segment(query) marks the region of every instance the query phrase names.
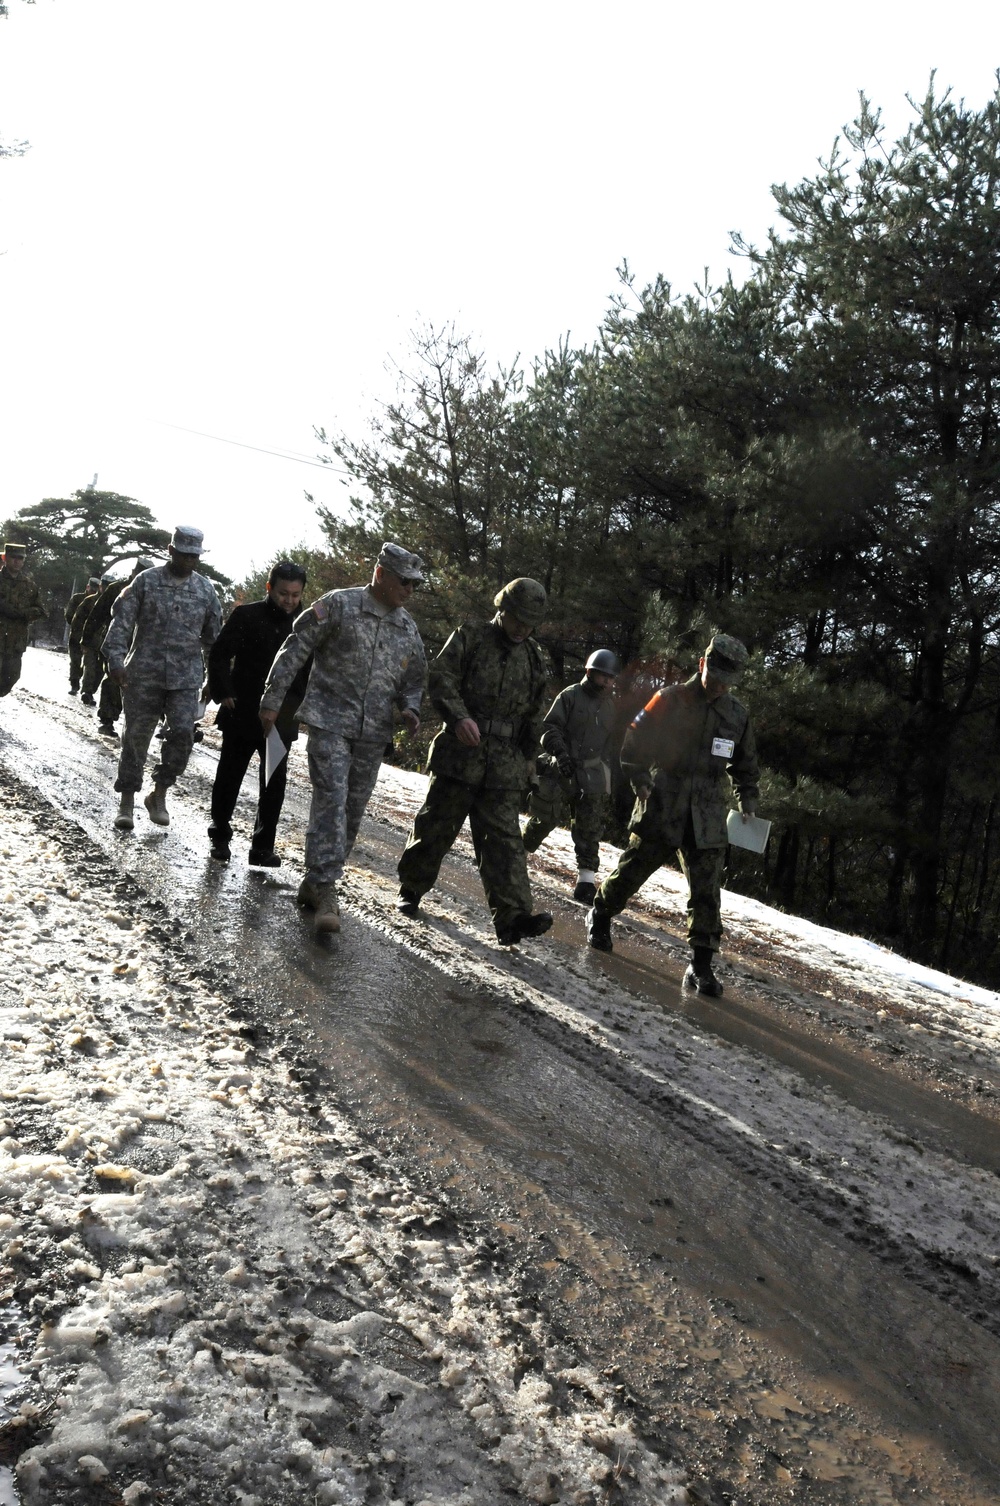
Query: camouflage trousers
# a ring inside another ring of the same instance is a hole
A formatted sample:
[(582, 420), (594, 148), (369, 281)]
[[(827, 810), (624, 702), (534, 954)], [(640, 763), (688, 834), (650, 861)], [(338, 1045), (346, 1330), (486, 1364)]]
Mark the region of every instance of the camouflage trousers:
[(105, 669), (105, 664), (102, 654), (95, 646), (82, 647), (82, 673), (81, 694), (94, 696)]
[(529, 801), (529, 821), (525, 829), (523, 838), (525, 850), (534, 853), (556, 826), (564, 824), (567, 813), (578, 866), (581, 871), (597, 872), (600, 858), (599, 845), (604, 828), (608, 805), (608, 797), (604, 795), (590, 795), (579, 792), (554, 807), (550, 802)]
[(727, 848), (697, 848), (690, 828), (679, 850), (655, 836), (631, 836), (628, 847), (623, 851), (616, 868), (601, 884), (595, 902), (595, 909), (611, 915), (619, 914), (646, 880), (676, 853), (688, 885), (687, 919), (687, 939), (692, 947), (719, 949), (723, 932), (721, 913), (721, 883)]
[(9, 694), (20, 677), (22, 665), (23, 650), (14, 651), (6, 650), (0, 656), (0, 698)]
[(308, 877), (315, 883), (337, 882), (341, 879), (347, 859), (352, 851), (365, 810), (377, 780), (385, 748), (385, 739), (374, 742), (349, 739), (338, 733), (318, 728), (308, 728), (308, 762), (312, 793), (305, 843), (305, 861)]
[(83, 649), (81, 643), (70, 640), (68, 648), (69, 664), (69, 676), (71, 690), (78, 690), (83, 672)]
[(154, 784), (164, 787), (171, 787), (186, 767), (193, 745), (194, 723), (198, 713), (199, 689), (169, 690), (139, 682), (126, 685), (123, 697), (124, 716), (118, 772), (114, 789), (120, 793), (137, 792), (142, 788), (145, 763), (152, 736), (162, 716), (166, 717), (166, 728), (159, 759), (152, 771)]
[(516, 915), (532, 913), (532, 900), (519, 818), (522, 794), (517, 790), (483, 788), (431, 773), (424, 803), (417, 815), (398, 867), (400, 886), (421, 896), (435, 884), (442, 862), (468, 817), (477, 864), (491, 914), (498, 934), (505, 932)]

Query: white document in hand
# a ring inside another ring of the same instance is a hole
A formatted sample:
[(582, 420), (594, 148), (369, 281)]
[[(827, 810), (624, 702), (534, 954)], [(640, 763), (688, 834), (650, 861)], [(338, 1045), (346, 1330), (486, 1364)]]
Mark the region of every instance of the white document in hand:
[(728, 841), (732, 845), (744, 848), (754, 852), (763, 853), (766, 847), (772, 823), (762, 818), (752, 816), (745, 818), (737, 811), (730, 811), (727, 820)]
[(282, 761), (287, 755), (287, 749), (277, 731), (276, 727), (272, 727), (267, 736), (265, 758), (265, 784), (269, 783), (274, 773)]

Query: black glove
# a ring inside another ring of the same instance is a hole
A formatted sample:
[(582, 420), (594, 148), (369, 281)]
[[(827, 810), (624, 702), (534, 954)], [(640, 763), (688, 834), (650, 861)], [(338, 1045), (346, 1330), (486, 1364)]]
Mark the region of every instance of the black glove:
[(572, 760), (567, 756), (557, 759), (557, 765), (560, 775), (569, 780), (575, 780), (575, 767)]

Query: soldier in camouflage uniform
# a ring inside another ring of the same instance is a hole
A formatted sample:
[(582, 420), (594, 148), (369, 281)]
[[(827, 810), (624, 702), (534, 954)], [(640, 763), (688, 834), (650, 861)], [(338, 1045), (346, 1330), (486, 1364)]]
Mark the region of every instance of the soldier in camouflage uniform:
[(405, 914), (416, 915), (421, 897), (435, 884), (443, 860), (468, 816), (477, 861), (498, 939), (503, 946), (545, 933), (552, 924), (551, 914), (534, 914), (519, 818), (521, 804), (537, 756), (547, 693), (548, 669), (544, 654), (530, 636), (545, 614), (546, 594), (543, 585), (526, 577), (510, 582), (494, 597), (498, 612), (488, 623), (467, 623), (452, 634), (431, 666), (429, 694), (445, 725), (430, 747), (428, 789), (398, 867), (400, 886), (398, 908)]
[(404, 606), (423, 577), (423, 561), (396, 543), (384, 543), (370, 585), (328, 592), (297, 617), (272, 666), (260, 705), (260, 722), (269, 736), (288, 690), (311, 653), (314, 657), (304, 699), (295, 715), (308, 732), (308, 757), (312, 795), (305, 847), (306, 875), (299, 890), (299, 902), (314, 909), (316, 933), (337, 932), (340, 924), (336, 885), (342, 876), (376, 780), (387, 743), (391, 740), (395, 704), (409, 733), (417, 731), (426, 671), (426, 656), (417, 626)]
[(167, 827), (166, 792), (186, 766), (191, 751), (204, 669), (204, 657), (222, 627), (219, 598), (211, 581), (194, 571), (203, 547), (203, 533), (195, 528), (177, 527), (172, 538), (168, 564), (139, 573), (115, 600), (111, 624), (102, 646), (112, 680), (123, 690), (124, 722), (116, 788), (121, 798), (114, 824), (119, 830), (132, 830), (134, 794), (142, 787), (145, 760), (154, 729), (164, 713), (167, 726), (159, 759), (153, 771), (154, 787), (144, 802), (152, 822)]
[(597, 649), (588, 659), (582, 681), (561, 691), (546, 715), (541, 740), (543, 755), (539, 762), (539, 780), (529, 799), (529, 821), (524, 833), (525, 851), (535, 852), (548, 835), (568, 814), (579, 871), (572, 898), (590, 906), (595, 898), (600, 842), (607, 816), (611, 782), (611, 761), (615, 714), (612, 690), (621, 665), (613, 652)]
[(31, 623), (46, 616), (38, 585), (25, 569), (26, 546), (7, 542), (2, 556), (3, 566), (0, 570), (0, 697), (7, 696), (20, 676), (22, 660), (28, 641), (28, 630)]
[(147, 558), (139, 558), (129, 576), (117, 579), (107, 577), (97, 601), (92, 604), (83, 626), (82, 639), (85, 651), (92, 656), (100, 686), (97, 702), (98, 732), (112, 738), (117, 736), (115, 726), (124, 706), (121, 686), (110, 676), (106, 658), (101, 647), (111, 623), (115, 603), (123, 590), (143, 572), (153, 568), (153, 561)]
[(714, 997), (724, 992), (711, 966), (722, 939), (721, 881), (727, 843), (727, 772), (735, 787), (743, 817), (755, 814), (759, 775), (753, 732), (746, 709), (729, 692), (749, 659), (745, 646), (730, 636), (716, 633), (699, 662), (699, 673), (684, 683), (660, 689), (629, 726), (621, 753), (622, 766), (638, 797), (632, 818), (630, 840), (615, 871), (602, 883), (587, 919), (588, 942), (599, 950), (612, 951), (610, 923), (642, 885), (676, 851), (689, 886), (688, 937), (693, 956), (684, 978), (685, 986)]
[[(104, 662), (100, 647), (104, 634), (96, 641), (90, 629), (90, 618), (104, 593), (115, 580), (110, 573), (100, 576), (98, 592), (84, 599), (74, 615), (71, 631), (80, 641), (82, 665), (81, 704), (92, 707), (96, 705), (95, 694), (104, 672)], [(109, 625), (105, 621), (104, 630)]]
[(81, 639), (74, 626), (75, 614), (84, 602), (91, 603), (99, 591), (101, 583), (99, 577), (94, 576), (89, 578), (86, 588), (82, 591), (73, 593), (64, 611), (64, 618), (70, 629), (68, 644), (69, 658), (70, 695), (76, 695), (79, 690), (83, 667)]

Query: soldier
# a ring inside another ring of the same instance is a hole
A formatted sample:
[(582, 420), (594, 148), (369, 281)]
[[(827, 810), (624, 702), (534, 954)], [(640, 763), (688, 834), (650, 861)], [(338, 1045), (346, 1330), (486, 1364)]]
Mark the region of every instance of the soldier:
[[(286, 785), (287, 757), (283, 758), (266, 781), (266, 746), (258, 712), (267, 676), (301, 606), (306, 573), (302, 566), (283, 560), (271, 569), (264, 600), (235, 606), (208, 656), (208, 699), (221, 703), (216, 723), (222, 733), (222, 748), (212, 792), (210, 836), (212, 857), (221, 862), (230, 860), (231, 821), (243, 779), (255, 752), (259, 761), (259, 799), (249, 858), (251, 866), (279, 866), (281, 861), (273, 848)], [(300, 669), (283, 701), (275, 726), (287, 751), (297, 736), (295, 715), (306, 691), (309, 662)]]
[(8, 695), (20, 676), (22, 660), (28, 640), (29, 624), (46, 616), (38, 585), (25, 569), (26, 545), (7, 542), (2, 556), (3, 566), (0, 570), (0, 697)]
[(533, 914), (525, 851), (518, 818), (539, 746), (548, 677), (545, 656), (531, 636), (545, 614), (545, 587), (528, 577), (509, 582), (493, 599), (498, 612), (489, 622), (466, 624), (454, 631), (431, 666), (429, 696), (446, 723), (430, 747), (428, 788), (398, 867), (400, 887), (397, 906), (403, 914), (416, 915), (422, 895), (435, 884), (441, 864), (468, 816), (479, 870), (499, 943), (506, 946), (545, 933), (553, 921), (548, 913)]
[(92, 603), (100, 589), (100, 578), (92, 575), (83, 591), (72, 593), (64, 612), (64, 618), (70, 629), (68, 645), (69, 657), (70, 695), (77, 695), (83, 670), (82, 646), (79, 634), (74, 627), (74, 616), (84, 602)]
[(108, 572), (100, 577), (98, 591), (95, 596), (86, 598), (74, 615), (72, 630), (78, 636), (81, 646), (82, 670), (81, 703), (93, 708), (96, 704), (95, 694), (104, 672), (104, 660), (99, 648), (102, 637), (95, 640), (90, 628), (90, 618), (102, 596), (114, 581), (114, 577)]
[(370, 585), (328, 592), (296, 619), (271, 668), (260, 705), (260, 721), (266, 737), (274, 726), (287, 692), (311, 653), (314, 657), (306, 693), (296, 717), (308, 730), (308, 756), (312, 795), (305, 847), (306, 874), (298, 893), (298, 902), (314, 909), (316, 934), (340, 931), (337, 889), (378, 774), (386, 744), (391, 740), (393, 705), (398, 707), (408, 733), (417, 732), (427, 662), (417, 625), (404, 606), (423, 577), (423, 561), (397, 544), (383, 543)]
[(539, 780), (529, 799), (529, 821), (523, 836), (525, 851), (534, 852), (568, 812), (579, 872), (572, 898), (589, 906), (595, 899), (600, 840), (606, 820), (611, 783), (610, 759), (615, 716), (612, 689), (621, 665), (612, 650), (596, 650), (587, 660), (583, 680), (561, 692), (546, 715), (541, 738), (543, 757), (540, 761)]
[(194, 570), (203, 551), (203, 533), (198, 529), (178, 526), (173, 533), (167, 565), (144, 570), (118, 595), (102, 649), (107, 659), (109, 677), (123, 690), (124, 722), (116, 788), (121, 798), (114, 825), (123, 831), (133, 829), (134, 794), (142, 785), (145, 761), (152, 735), (162, 713), (166, 715), (167, 730), (153, 775), (154, 786), (144, 803), (153, 823), (167, 827), (166, 792), (186, 766), (193, 743), (193, 729), (204, 670), (203, 655), (215, 641), (221, 627), (221, 609), (214, 585)]
[(109, 675), (107, 661), (101, 647), (112, 619), (114, 605), (123, 590), (143, 572), (154, 567), (151, 559), (139, 557), (129, 576), (120, 578), (107, 577), (98, 599), (90, 608), (82, 629), (82, 640), (85, 651), (91, 656), (96, 669), (95, 685), (99, 680), (100, 690), (97, 704), (98, 732), (110, 738), (117, 738), (115, 724), (122, 711), (123, 700), (121, 686)]
[(723, 932), (721, 918), (721, 880), (727, 842), (727, 792), (723, 781), (727, 771), (735, 786), (744, 819), (755, 813), (759, 773), (753, 734), (747, 711), (729, 692), (749, 658), (744, 644), (725, 634), (715, 634), (699, 663), (699, 673), (686, 682), (659, 690), (629, 726), (621, 753), (622, 766), (637, 793), (629, 843), (615, 870), (599, 888), (587, 921), (588, 944), (600, 950), (611, 952), (611, 917), (621, 912), (648, 877), (676, 851), (689, 886), (688, 935), (693, 957), (684, 977), (684, 985), (706, 995), (718, 996), (724, 991), (712, 969), (713, 954), (718, 950)]

